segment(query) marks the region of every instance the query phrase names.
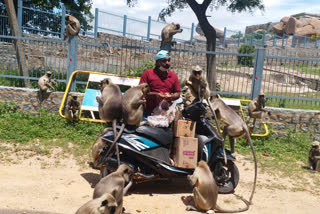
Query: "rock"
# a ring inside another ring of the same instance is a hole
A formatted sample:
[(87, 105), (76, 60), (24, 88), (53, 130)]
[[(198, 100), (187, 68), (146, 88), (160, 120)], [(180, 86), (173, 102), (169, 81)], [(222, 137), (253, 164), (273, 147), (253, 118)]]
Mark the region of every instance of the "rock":
[(282, 36), (284, 32), (283, 26), (284, 28), (284, 23), (282, 22), (280, 22), (274, 25), (273, 26), (272, 28), (275, 33)]
[(279, 21), (285, 24), (287, 23), (290, 18), (288, 15), (287, 17), (284, 17)]
[(306, 26), (299, 28), (297, 28), (295, 34), (302, 36), (310, 36), (315, 34), (315, 31), (311, 25), (306, 25)]
[(285, 27), (285, 32), (286, 34), (291, 35), (294, 33), (295, 33), (296, 27), (296, 19), (294, 17), (290, 17)]
[[(215, 27), (213, 27), (216, 31), (216, 37), (221, 40), (222, 38), (223, 40), (224, 35), (224, 31), (221, 30)], [(204, 36), (204, 34), (201, 28), (199, 22), (196, 27), (196, 31), (200, 36)]]

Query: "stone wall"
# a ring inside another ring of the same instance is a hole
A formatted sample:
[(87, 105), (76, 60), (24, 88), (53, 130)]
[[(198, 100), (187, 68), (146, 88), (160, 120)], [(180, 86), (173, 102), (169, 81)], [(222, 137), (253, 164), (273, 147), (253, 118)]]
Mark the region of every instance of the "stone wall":
[[(294, 129), (299, 132), (309, 132), (313, 133), (313, 138), (319, 140), (320, 140), (320, 111), (308, 110), (296, 110), (292, 109), (272, 108), (268, 108), (271, 112), (271, 116), (267, 122), (269, 129), (272, 129), (274, 133), (281, 135), (285, 135), (289, 129)], [(29, 89), (12, 87), (8, 87), (0, 86), (0, 102), (11, 101), (15, 102), (19, 106), (21, 111), (25, 112), (36, 113), (40, 107), (44, 108), (49, 111), (58, 113), (59, 109), (63, 96), (64, 92), (57, 92), (47, 93), (42, 102), (39, 96), (39, 90), (35, 89)], [(80, 101), (83, 94), (79, 93), (72, 93), (80, 96)]]

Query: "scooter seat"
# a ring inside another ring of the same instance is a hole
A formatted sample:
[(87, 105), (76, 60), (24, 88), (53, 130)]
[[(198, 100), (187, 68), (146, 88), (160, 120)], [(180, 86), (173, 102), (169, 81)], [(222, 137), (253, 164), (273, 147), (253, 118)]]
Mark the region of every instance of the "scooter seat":
[(173, 141), (173, 133), (171, 129), (172, 128), (162, 128), (146, 126), (139, 126), (136, 130), (136, 131), (139, 135), (147, 137), (155, 141), (168, 148)]

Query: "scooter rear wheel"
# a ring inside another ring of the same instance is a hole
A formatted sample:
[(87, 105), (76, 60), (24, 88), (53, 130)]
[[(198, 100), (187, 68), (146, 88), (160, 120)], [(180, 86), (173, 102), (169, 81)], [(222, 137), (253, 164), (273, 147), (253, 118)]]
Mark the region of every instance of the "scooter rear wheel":
[(215, 180), (218, 188), (218, 192), (222, 194), (224, 194), (233, 193), (239, 181), (239, 171), (237, 167), (233, 161), (229, 160), (227, 162), (227, 166), (224, 161), (225, 160), (220, 160), (212, 167), (211, 167), (213, 174)]

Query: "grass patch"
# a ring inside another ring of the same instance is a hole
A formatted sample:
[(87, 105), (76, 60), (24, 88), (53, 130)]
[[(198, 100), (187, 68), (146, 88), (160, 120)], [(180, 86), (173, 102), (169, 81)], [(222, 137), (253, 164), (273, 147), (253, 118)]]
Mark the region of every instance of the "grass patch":
[(56, 114), (49, 113), (42, 109), (40, 109), (39, 113), (34, 115), (17, 111), (17, 110), (12, 103), (0, 103), (0, 140), (9, 143), (11, 142), (22, 145), (33, 144), (31, 145), (39, 144), (36, 142), (41, 142), (41, 146), (32, 146), (29, 148), (39, 154), (50, 154), (51, 149), (55, 147), (62, 147), (64, 151), (68, 151), (76, 156), (82, 156), (88, 153), (94, 141), (101, 131), (105, 128), (105, 124), (87, 122), (83, 121), (72, 121), (63, 119)]
[[(290, 129), (287, 136), (278, 137), (272, 134), (272, 133), (266, 137), (262, 138), (257, 137), (252, 139), (256, 153), (259, 164), (260, 169), (264, 171), (270, 169), (278, 169), (281, 173), (281, 175), (290, 177), (298, 172), (307, 171), (302, 167), (307, 166), (308, 153), (310, 149), (310, 144), (312, 140), (311, 135), (307, 133), (298, 133)], [(245, 138), (240, 138), (235, 145), (236, 151), (242, 154), (251, 155), (251, 150), (249, 146), (246, 142)]]

